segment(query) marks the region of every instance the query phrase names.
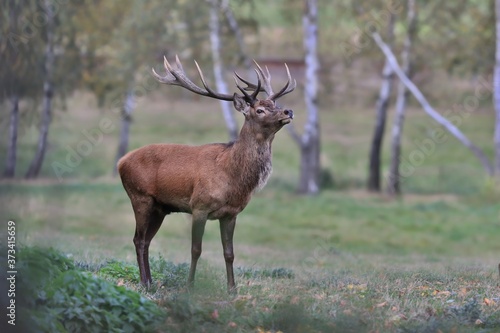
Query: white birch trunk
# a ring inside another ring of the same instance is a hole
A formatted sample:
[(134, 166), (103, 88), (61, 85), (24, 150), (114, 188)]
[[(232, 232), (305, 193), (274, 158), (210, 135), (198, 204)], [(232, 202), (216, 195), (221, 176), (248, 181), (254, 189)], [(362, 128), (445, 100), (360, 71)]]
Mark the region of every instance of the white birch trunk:
[[(224, 94), (228, 94), (228, 88), (224, 79), (221, 51), (221, 49), (219, 19), (219, 8), (217, 0), (210, 0), (211, 7), (210, 10), (210, 38), (213, 63), (214, 76), (216, 84), (217, 91)], [(231, 104), (226, 101), (220, 101), (220, 104), (229, 134), (231, 140), (236, 140), (238, 135), (236, 122)]]
[(53, 7), (50, 0), (46, 0), (45, 3), (47, 17), (46, 30), (47, 38), (45, 54), (44, 71), (43, 97), (41, 122), (40, 127), (40, 131), (37, 148), (35, 155), (26, 174), (26, 178), (31, 179), (38, 177), (42, 167), (47, 147), (49, 128), (51, 121), (53, 90), (53, 75), (55, 59), (54, 50), (54, 16)]
[(113, 171), (113, 176), (116, 176), (118, 172), (117, 168), (117, 164), (121, 157), (123, 157), (128, 151), (130, 132), (130, 127), (132, 120), (132, 113), (135, 107), (135, 98), (132, 87), (127, 92), (125, 98), (121, 114), (122, 118), (122, 123), (120, 133), (120, 137), (116, 156)]
[[(393, 195), (400, 194), (401, 190), (400, 185), (399, 165), (401, 152), (401, 141), (404, 123), (408, 93), (406, 87), (403, 82), (399, 79), (398, 87), (398, 91), (395, 110), (395, 116), (392, 130), (391, 157), (390, 168), (388, 178), (388, 183), (387, 187), (389, 194)], [(404, 47), (401, 55), (402, 61), (402, 68), (405, 74), (410, 78), (411, 64), (411, 50), (412, 44), (416, 31), (416, 25), (417, 21), (415, 0), (408, 0), (407, 4), (408, 8), (407, 15), (407, 34), (404, 43)]]
[[(369, 158), (369, 165), (367, 187), (369, 191), (381, 191), (381, 154), (387, 114), (393, 82), (393, 70), (386, 59), (382, 74), (382, 81), (376, 106), (376, 113), (375, 126), (371, 146)], [(395, 16), (391, 12), (387, 28), (389, 43), (391, 43), (394, 38), (394, 26)]]
[(317, 97), (318, 93), (318, 78), (319, 62), (317, 52), (318, 26), (317, 24), (318, 16), (317, 0), (305, 0), (305, 9), (303, 19), (304, 38), (305, 60), (305, 101), (307, 112), (307, 120), (302, 137), (300, 138), (301, 156), (301, 166), (298, 192), (310, 195), (318, 193), (320, 188), (320, 134)]

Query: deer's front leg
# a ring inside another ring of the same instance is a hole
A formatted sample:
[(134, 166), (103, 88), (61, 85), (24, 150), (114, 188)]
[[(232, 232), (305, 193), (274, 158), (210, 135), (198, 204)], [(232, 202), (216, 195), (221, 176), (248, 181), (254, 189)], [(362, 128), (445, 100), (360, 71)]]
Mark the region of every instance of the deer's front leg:
[(207, 216), (205, 214), (193, 213), (192, 218), (192, 242), (191, 253), (192, 257), (188, 281), (188, 287), (191, 288), (194, 286), (194, 281), (197, 262), (202, 252), (202, 240), (205, 228)]
[(220, 227), (224, 258), (225, 260), (227, 275), (227, 280), (228, 292), (232, 293), (236, 293), (236, 288), (234, 278), (233, 265), (234, 259), (233, 242), (233, 238), (236, 221), (236, 216), (220, 220)]

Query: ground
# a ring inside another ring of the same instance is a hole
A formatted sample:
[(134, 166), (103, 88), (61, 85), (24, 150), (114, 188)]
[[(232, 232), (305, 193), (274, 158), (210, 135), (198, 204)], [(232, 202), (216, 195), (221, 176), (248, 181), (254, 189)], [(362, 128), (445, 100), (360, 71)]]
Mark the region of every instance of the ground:
[[(421, 143), (430, 137), (432, 122), (415, 106), (411, 106), (406, 124), (403, 158), (409, 159), (411, 151), (421, 150), (425, 158), (403, 182), (404, 195), (398, 199), (366, 192), (363, 188), (373, 113), (371, 109), (342, 107), (334, 110), (322, 106), (322, 165), (333, 178), (333, 183), (316, 197), (302, 197), (294, 192), (298, 176), (298, 148), (285, 130), (278, 134), (273, 147), (274, 171), (266, 188), (256, 194), (246, 209), (239, 215), (235, 235), (238, 294), (235, 298), (226, 295), (224, 263), (217, 222), (208, 222), (195, 292), (186, 302), (192, 316), (206, 312), (213, 319), (197, 318), (199, 327), (215, 327), (222, 331), (347, 332), (492, 332), (500, 329), (499, 271), (500, 199), (497, 184), (488, 178), (470, 152), (451, 138), (425, 151)], [(0, 183), (0, 218), (18, 223), (18, 245), (52, 247), (91, 268), (94, 273), (111, 260), (135, 267), (135, 253), (132, 241), (135, 223), (130, 203), (118, 179), (111, 176), (119, 124), (118, 113), (110, 109), (96, 111), (94, 101), (86, 94), (80, 93), (71, 98), (71, 110), (56, 113), (50, 137), (50, 145), (41, 179), (36, 181), (4, 180)], [(227, 137), (217, 103), (168, 99), (156, 91), (139, 101), (132, 126), (131, 149), (153, 142), (174, 142), (190, 144), (225, 141)], [(152, 244), (150, 254), (177, 265), (190, 261), (190, 216), (176, 213), (167, 217)], [(492, 153), (492, 111), (480, 108), (459, 127), (488, 153)], [(146, 292), (133, 280), (111, 275), (107, 279), (137, 291), (175, 313), (183, 312), (173, 305), (187, 293), (183, 285)], [(36, 137), (34, 127), (26, 127), (20, 138), (19, 174), (27, 167)], [(305, 118), (302, 103), (292, 98), (287, 102), (297, 116), (295, 123), (299, 129)], [(85, 140), (91, 143), (90, 153), (80, 155), (81, 161), (70, 156)], [(58, 179), (54, 171), (55, 161), (71, 168)], [(99, 135), (98, 128), (102, 119), (109, 119), (113, 128)], [(85, 135), (84, 130), (95, 135), (94, 143)], [(388, 165), (389, 153), (384, 150), (384, 166)], [(3, 136), (0, 154), (6, 155)], [(175, 321), (170, 323), (180, 329), (182, 325)]]

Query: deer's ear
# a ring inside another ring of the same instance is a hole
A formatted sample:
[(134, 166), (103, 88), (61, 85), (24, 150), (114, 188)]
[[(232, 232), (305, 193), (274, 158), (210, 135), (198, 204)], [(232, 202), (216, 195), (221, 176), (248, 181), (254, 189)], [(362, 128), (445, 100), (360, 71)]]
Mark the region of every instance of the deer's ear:
[(247, 114), (250, 107), (247, 102), (245, 98), (245, 97), (239, 95), (235, 93), (234, 95), (233, 102), (234, 106), (236, 110), (243, 113), (243, 114)]

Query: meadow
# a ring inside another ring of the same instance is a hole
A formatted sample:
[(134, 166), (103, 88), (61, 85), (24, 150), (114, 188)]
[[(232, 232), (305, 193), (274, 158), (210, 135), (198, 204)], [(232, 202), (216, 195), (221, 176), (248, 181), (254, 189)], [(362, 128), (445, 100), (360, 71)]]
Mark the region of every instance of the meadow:
[[(218, 224), (213, 221), (207, 224), (195, 290), (190, 293), (185, 289), (186, 265), (190, 259), (190, 216), (181, 214), (167, 216), (150, 249), (156, 263), (155, 287), (148, 291), (138, 286), (133, 239), (135, 223), (129, 200), (118, 178), (111, 175), (120, 122), (118, 113), (110, 109), (98, 110), (92, 97), (80, 92), (71, 97), (68, 110), (55, 113), (50, 136), (50, 144), (41, 178), (35, 181), (13, 180), (0, 182), (0, 217), (2, 221), (15, 220), (18, 228), (18, 247), (52, 248), (74, 261), (76, 266), (110, 282), (138, 292), (166, 311), (167, 317), (157, 331), (211, 332), (500, 332), (500, 284), (498, 264), (500, 260), (500, 193), (498, 184), (488, 178), (470, 152), (450, 137), (427, 154), (422, 146), (434, 125), (415, 104), (410, 106), (406, 123), (403, 156), (406, 160), (412, 151), (422, 149), (425, 157), (403, 181), (404, 194), (399, 198), (365, 192), (364, 183), (373, 116), (372, 107), (356, 105), (321, 106), (322, 162), (328, 182), (320, 194), (311, 198), (295, 194), (299, 160), (298, 148), (285, 130), (278, 134), (273, 145), (273, 174), (267, 186), (255, 195), (249, 205), (239, 216), (235, 234), (235, 248), (238, 291), (234, 298), (225, 292), (225, 274)], [(227, 135), (217, 103), (165, 94), (163, 88), (140, 99), (135, 111), (130, 141), (131, 149), (155, 142), (174, 142), (192, 144), (226, 141)], [(491, 156), (492, 152), (493, 112), (486, 106), (481, 106), (459, 127)], [(27, 168), (37, 137), (35, 127), (26, 119), (19, 142), (19, 175)], [(54, 172), (54, 163), (68, 165), (68, 155), (89, 139), (85, 133), (93, 133), (97, 139), (86, 156), (74, 160), (69, 169), (58, 177)], [(300, 96), (291, 96), (283, 101), (295, 111), (297, 129), (306, 119)], [(102, 119), (109, 119), (108, 129), (101, 138), (97, 129)], [(383, 166), (388, 167), (389, 131), (386, 133)], [(0, 156), (5, 156), (5, 131), (0, 149)]]

